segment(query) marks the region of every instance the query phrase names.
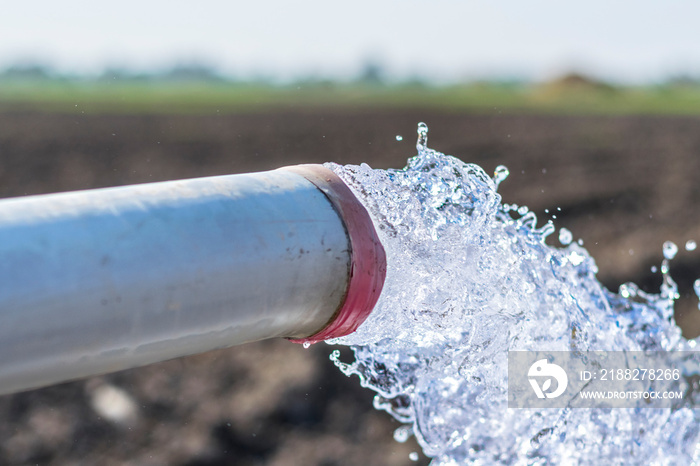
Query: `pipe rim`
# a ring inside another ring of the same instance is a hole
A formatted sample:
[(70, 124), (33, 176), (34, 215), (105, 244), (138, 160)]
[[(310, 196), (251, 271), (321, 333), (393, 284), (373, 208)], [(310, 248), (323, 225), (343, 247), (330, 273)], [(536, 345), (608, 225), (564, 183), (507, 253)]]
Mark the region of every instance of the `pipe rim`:
[(371, 313), (379, 298), (384, 284), (387, 269), (386, 254), (370, 216), (364, 206), (340, 177), (328, 168), (318, 164), (307, 164), (280, 168), (284, 170), (291, 171), (304, 177), (322, 191), (339, 215), (348, 235), (350, 247), (350, 268), (346, 294), (341, 304), (329, 321), (322, 329), (306, 338), (289, 338), (294, 343), (311, 344), (330, 339), (345, 336), (356, 331)]

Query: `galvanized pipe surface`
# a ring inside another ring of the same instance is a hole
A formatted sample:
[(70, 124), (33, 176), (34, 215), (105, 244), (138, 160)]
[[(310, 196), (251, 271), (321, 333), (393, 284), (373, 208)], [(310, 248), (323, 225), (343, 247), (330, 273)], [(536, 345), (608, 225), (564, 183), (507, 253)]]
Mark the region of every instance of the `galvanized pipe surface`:
[(110, 372), (251, 341), (275, 337), (303, 339), (320, 331), (331, 321), (346, 297), (351, 266), (351, 246), (343, 220), (329, 198), (303, 175), (282, 169), (269, 172), (215, 177), (11, 199), (0, 201), (0, 395), (91, 375)]

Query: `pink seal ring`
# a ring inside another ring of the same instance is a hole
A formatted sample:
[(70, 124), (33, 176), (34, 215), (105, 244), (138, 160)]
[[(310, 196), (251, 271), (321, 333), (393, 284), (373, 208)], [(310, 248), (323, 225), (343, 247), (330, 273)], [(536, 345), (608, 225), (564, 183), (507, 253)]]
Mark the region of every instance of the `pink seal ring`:
[(350, 242), (350, 266), (348, 284), (344, 299), (328, 323), (320, 331), (306, 338), (290, 339), (293, 343), (313, 343), (350, 334), (356, 330), (371, 313), (379, 298), (385, 280), (387, 267), (385, 251), (380, 241), (368, 212), (346, 184), (334, 173), (321, 165), (310, 164), (286, 167), (282, 169), (296, 173), (304, 177), (324, 193), (338, 213), (344, 224)]

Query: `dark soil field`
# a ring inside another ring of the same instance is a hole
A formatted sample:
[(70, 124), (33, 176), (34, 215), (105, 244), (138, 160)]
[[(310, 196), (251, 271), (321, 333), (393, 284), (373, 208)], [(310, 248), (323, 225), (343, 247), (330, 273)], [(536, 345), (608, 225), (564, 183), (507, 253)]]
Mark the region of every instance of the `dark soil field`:
[[(529, 205), (543, 222), (557, 214), (556, 226), (569, 228), (598, 261), (600, 279), (611, 289), (632, 280), (648, 291), (658, 291), (660, 275), (649, 270), (661, 262), (661, 245), (666, 239), (678, 243), (680, 250), (670, 269), (682, 292), (677, 317), (689, 337), (700, 333), (700, 316), (691, 283), (700, 276), (700, 250), (689, 252), (682, 247), (688, 239), (700, 240), (700, 117), (600, 116), (472, 115), (419, 110), (348, 112), (336, 110), (295, 111), (288, 109), (277, 113), (210, 116), (116, 115), (0, 113), (0, 196), (4, 197), (271, 169), (291, 164), (333, 161), (344, 164), (365, 162), (376, 168), (401, 167), (415, 152), (415, 127), (420, 120), (430, 125), (430, 147), (480, 165), (490, 173), (500, 164), (508, 166), (512, 175), (500, 186), (505, 202)], [(309, 349), (281, 340), (261, 342), (0, 398), (0, 464), (267, 465), (410, 465), (409, 452), (420, 450), (412, 439), (403, 445), (394, 441), (391, 432), (400, 425), (372, 407), (372, 393), (341, 374), (327, 358), (331, 348), (321, 343)], [(95, 411), (96, 398), (103, 387), (117, 387), (135, 403), (129, 417), (117, 422)], [(557, 245), (555, 233), (548, 241)]]

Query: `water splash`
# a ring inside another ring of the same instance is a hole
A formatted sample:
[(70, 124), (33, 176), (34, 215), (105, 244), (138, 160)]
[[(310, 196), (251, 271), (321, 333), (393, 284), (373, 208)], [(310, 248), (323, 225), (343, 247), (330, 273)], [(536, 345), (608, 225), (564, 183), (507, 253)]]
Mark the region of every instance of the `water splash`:
[(631, 282), (622, 286), (617, 294), (606, 289), (596, 280), (597, 266), (580, 241), (572, 243), (566, 232), (560, 234), (564, 248), (549, 247), (543, 240), (555, 230), (551, 222), (538, 227), (536, 215), (523, 206), (503, 204), (496, 188), (505, 172), (497, 170), (493, 180), (481, 168), (427, 148), (427, 125), (418, 126), (418, 153), (403, 170), (373, 170), (368, 166), (327, 165), (346, 181), (371, 212), (387, 253), (389, 268), (383, 293), (372, 315), (355, 333), (329, 343), (351, 345), (356, 361), (344, 364), (335, 350), (331, 357), (345, 375), (358, 374), (362, 385), (376, 390), (375, 407), (387, 411), (406, 426), (398, 428), (394, 438), (404, 442), (412, 430), (434, 465), (475, 464), (613, 464), (689, 464), (700, 457), (700, 410), (691, 409), (700, 397), (699, 378), (683, 378), (678, 382), (688, 395), (674, 409), (507, 409), (507, 350), (692, 350), (698, 342), (685, 340), (673, 319), (673, 305), (679, 291), (669, 274), (669, 262), (675, 255), (673, 246), (665, 245), (660, 294), (647, 294)]

